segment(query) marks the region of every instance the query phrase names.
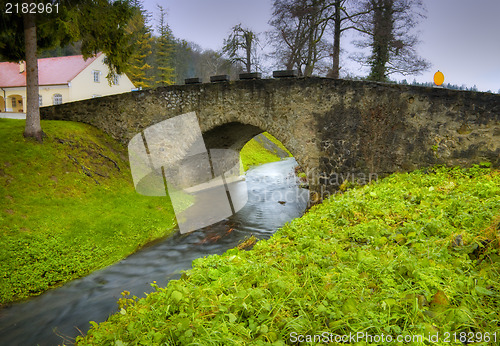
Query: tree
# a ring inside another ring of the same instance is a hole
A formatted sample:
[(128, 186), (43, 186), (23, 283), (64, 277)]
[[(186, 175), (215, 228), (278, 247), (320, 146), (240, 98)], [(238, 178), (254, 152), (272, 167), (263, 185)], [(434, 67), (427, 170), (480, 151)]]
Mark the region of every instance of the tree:
[[(0, 16), (0, 21), (2, 25), (0, 32), (0, 55), (10, 61), (26, 61), (27, 104), (24, 136), (34, 138), (42, 142), (43, 133), (41, 129), (38, 100), (38, 79), (37, 52), (44, 49), (67, 45), (71, 42), (82, 41), (82, 53), (85, 59), (96, 54), (101, 51), (108, 56), (106, 62), (110, 70), (108, 79), (123, 72), (130, 54), (128, 41), (125, 37), (124, 29), (131, 16), (130, 6), (127, 1), (94, 0), (28, 0), (24, 2), (29, 7), (31, 3), (37, 4), (36, 8), (40, 9), (42, 3), (44, 10), (37, 13), (30, 13), (23, 10), (23, 5), (13, 9), (12, 13), (5, 13), (7, 0), (0, 0), (1, 11)], [(48, 8), (53, 9), (49, 14)]]
[(363, 5), (365, 14), (356, 23), (356, 29), (365, 35), (365, 40), (356, 42), (360, 48), (370, 48), (370, 55), (359, 54), (353, 58), (371, 69), (368, 79), (378, 81), (387, 81), (389, 75), (396, 73), (404, 75), (419, 74), (429, 68), (430, 64), (416, 53), (416, 47), (419, 42), (416, 36), (412, 32), (418, 23), (419, 19), (424, 18), (422, 0), (366, 0)]
[(326, 2), (326, 7), (331, 7), (331, 11), (327, 20), (330, 21), (333, 31), (332, 59), (332, 66), (326, 76), (333, 78), (339, 78), (340, 72), (340, 63), (341, 37), (344, 32), (348, 30), (356, 29), (355, 24), (359, 18), (369, 13), (371, 9), (362, 8), (359, 4), (359, 0), (331, 0)]
[(197, 45), (193, 43), (189, 42), (185, 40), (178, 40), (175, 44), (174, 55), (173, 60), (175, 68), (176, 74), (176, 84), (182, 84), (185, 79), (195, 77), (196, 73), (196, 66), (199, 60), (201, 48)]
[(232, 28), (232, 30), (228, 38), (224, 40), (223, 53), (227, 54), (231, 62), (234, 63), (238, 62), (244, 64), (247, 73), (250, 73), (254, 64), (255, 56), (255, 45), (258, 41), (258, 35), (248, 28), (243, 28), (241, 23)]
[(329, 6), (325, 6), (327, 0), (275, 0), (273, 7), (273, 14), (270, 23), (274, 28), (270, 35), (275, 47), (274, 55), (278, 57), (283, 63), (287, 69), (291, 69), (295, 68), (299, 71), (299, 75), (309, 76), (313, 73), (317, 62), (327, 56), (327, 46), (323, 39), (323, 35), (327, 27)]
[(136, 87), (145, 88), (153, 86), (154, 82), (153, 67), (147, 62), (151, 60), (152, 52), (153, 37), (152, 36), (151, 27), (147, 25), (148, 18), (148, 14), (143, 8), (139, 1), (135, 1), (133, 9), (133, 14), (126, 28), (126, 33), (127, 33), (134, 52), (130, 60), (130, 65), (128, 71), (128, 76)]
[(163, 86), (173, 84), (175, 79), (175, 71), (172, 65), (172, 58), (174, 54), (174, 41), (172, 33), (166, 21), (166, 13), (163, 7), (159, 5), (157, 5), (159, 13), (157, 29), (160, 35), (156, 40), (156, 66), (157, 70), (156, 77), (156, 84)]
[[(299, 74), (307, 76), (312, 74), (314, 70), (319, 70), (323, 64), (323, 60), (328, 56), (332, 57), (332, 62), (327, 74), (328, 77), (339, 78), (340, 66), (341, 36), (347, 30), (356, 29), (356, 21), (371, 11), (359, 5), (361, 0), (276, 0), (273, 5), (274, 9), (273, 17), (270, 23), (276, 29), (270, 34), (276, 48), (275, 55), (279, 56), (288, 69), (295, 68), (299, 69)], [(333, 44), (326, 43), (325, 32), (327, 28), (331, 29), (333, 36)]]
[(228, 62), (223, 57), (222, 53), (216, 51), (210, 50), (206, 50), (201, 53), (201, 67), (203, 71), (202, 75), (207, 78), (212, 75), (217, 75), (228, 69), (227, 68)]
[(83, 42), (79, 41), (77, 42), (73, 42), (67, 45), (63, 46), (58, 46), (54, 48), (41, 51), (38, 55), (39, 57), (40, 58), (57, 57), (66, 56), (70, 56), (77, 55), (81, 54), (81, 47), (82, 43)]

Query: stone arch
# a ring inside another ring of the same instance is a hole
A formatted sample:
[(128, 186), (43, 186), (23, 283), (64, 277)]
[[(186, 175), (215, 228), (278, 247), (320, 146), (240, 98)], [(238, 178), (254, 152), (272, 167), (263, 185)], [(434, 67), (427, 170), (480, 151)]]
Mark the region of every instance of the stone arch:
[[(229, 149), (240, 152), (245, 145), (251, 140), (255, 138), (260, 134), (267, 132), (279, 141), (292, 155), (300, 166), (300, 160), (295, 155), (295, 148), (287, 145), (283, 136), (282, 133), (277, 133), (273, 131), (275, 129), (268, 127), (262, 127), (237, 121), (232, 121), (214, 127), (209, 130), (202, 132), (204, 142), (207, 149)], [(274, 147), (276, 156), (287, 157), (287, 153), (280, 149)], [(263, 136), (256, 139), (265, 145), (265, 143), (270, 141)]]
[(237, 122), (231, 122), (216, 127), (204, 132), (203, 137), (206, 147), (216, 149), (231, 149), (239, 152), (247, 142), (260, 133), (264, 132), (264, 130), (256, 126)]

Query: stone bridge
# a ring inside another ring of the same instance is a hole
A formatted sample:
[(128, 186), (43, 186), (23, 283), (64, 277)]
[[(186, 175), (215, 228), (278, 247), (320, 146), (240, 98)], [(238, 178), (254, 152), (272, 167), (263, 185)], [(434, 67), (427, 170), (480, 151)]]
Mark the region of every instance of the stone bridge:
[(344, 180), (357, 180), (361, 183), (397, 171), (406, 171), (437, 164), (468, 166), (472, 164), (487, 161), (494, 167), (500, 167), (500, 95), (485, 93), (369, 82), (340, 80), (324, 78), (284, 78), (280, 79), (247, 80), (206, 84), (178, 85), (134, 92), (42, 108), (42, 119), (55, 119), (79, 121), (93, 125), (125, 144), (140, 131), (163, 120), (192, 111), (196, 112), (207, 148), (228, 148), (239, 150), (254, 136), (264, 131), (271, 133), (289, 149), (308, 176), (311, 189), (318, 193), (335, 190)]

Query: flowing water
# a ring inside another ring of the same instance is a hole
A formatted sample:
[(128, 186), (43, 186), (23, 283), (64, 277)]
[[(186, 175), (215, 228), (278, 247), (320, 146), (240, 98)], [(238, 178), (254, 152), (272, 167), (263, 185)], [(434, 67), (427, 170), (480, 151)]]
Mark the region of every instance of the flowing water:
[(150, 284), (155, 280), (159, 286), (165, 286), (170, 280), (179, 278), (182, 270), (190, 269), (194, 259), (212, 254), (221, 254), (252, 234), (259, 239), (269, 238), (283, 224), (302, 215), (307, 205), (309, 191), (299, 188), (294, 172), (296, 164), (294, 158), (263, 165), (248, 171), (246, 177), (248, 193), (248, 202), (241, 210), (231, 217), (206, 228), (184, 235), (177, 233), (163, 241), (140, 251), (117, 263), (25, 302), (0, 310), (0, 345), (60, 345), (66, 340), (66, 344), (79, 335), (86, 332), (90, 326), (89, 321), (101, 322), (117, 310), (117, 300), (121, 297), (120, 293), (126, 290), (139, 297), (152, 291)]

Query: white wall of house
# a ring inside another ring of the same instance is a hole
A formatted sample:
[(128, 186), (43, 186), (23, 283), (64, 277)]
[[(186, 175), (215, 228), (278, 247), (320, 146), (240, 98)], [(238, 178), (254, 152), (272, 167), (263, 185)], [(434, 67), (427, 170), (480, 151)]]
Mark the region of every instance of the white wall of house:
[[(39, 101), (40, 106), (47, 106), (55, 104), (58, 102), (64, 103), (70, 101), (69, 94), (69, 89), (68, 85), (52, 85), (48, 86), (44, 85), (39, 87)], [(6, 105), (6, 112), (24, 112), (26, 107), (26, 87), (17, 87), (13, 88), (4, 88), (7, 103), (4, 106), (1, 99), (0, 101), (0, 111), (4, 113)], [(16, 99), (16, 107), (12, 106), (15, 104), (11, 100)], [(2, 95), (3, 100), (3, 93), (1, 89)]]
[(108, 67), (103, 63), (104, 57), (102, 55), (83, 70), (71, 81), (69, 100), (71, 101), (75, 101), (97, 97), (129, 92), (135, 87), (126, 75), (120, 75), (117, 79), (117, 84), (112, 84), (110, 86), (106, 77), (109, 71)]
[(68, 85), (52, 85), (48, 86), (44, 85), (39, 87), (39, 98), (40, 106), (48, 106), (56, 104), (63, 103), (71, 101), (70, 98), (70, 89)]

